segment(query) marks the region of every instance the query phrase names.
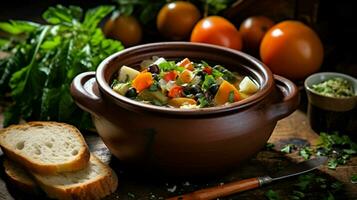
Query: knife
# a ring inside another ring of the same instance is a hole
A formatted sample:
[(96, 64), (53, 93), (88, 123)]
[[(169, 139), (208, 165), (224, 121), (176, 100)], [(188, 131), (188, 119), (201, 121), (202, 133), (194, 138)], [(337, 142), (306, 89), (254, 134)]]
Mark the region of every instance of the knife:
[(322, 156), (292, 165), (288, 167), (284, 170), (277, 173), (271, 176), (264, 176), (237, 181), (226, 184), (204, 189), (199, 190), (191, 193), (170, 198), (166, 200), (208, 200), (226, 196), (234, 194), (240, 192), (260, 187), (262, 186), (281, 179), (287, 178), (305, 173), (314, 170), (327, 161), (327, 157)]

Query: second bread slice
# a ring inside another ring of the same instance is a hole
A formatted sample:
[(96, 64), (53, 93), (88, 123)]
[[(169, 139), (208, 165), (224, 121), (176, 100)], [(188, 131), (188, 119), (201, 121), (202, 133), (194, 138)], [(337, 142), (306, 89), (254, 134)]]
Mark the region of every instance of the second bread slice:
[(27, 124), (11, 126), (1, 131), (0, 136), (0, 144), (5, 154), (12, 159), (24, 166), (31, 171), (41, 174), (52, 174), (60, 172), (66, 172), (79, 170), (85, 168), (88, 164), (90, 153), (84, 139), (78, 129), (70, 125), (54, 122), (31, 122)]
[(6, 174), (8, 178), (15, 187), (28, 194), (35, 194), (39, 193), (39, 189), (37, 185), (30, 175), (20, 166), (14, 162), (6, 158), (5, 159), (3, 165), (4, 165), (5, 173)]
[(74, 199), (78, 200), (83, 199), (89, 199), (93, 200), (100, 199), (108, 195), (116, 190), (118, 184), (118, 180), (116, 175), (114, 171), (109, 167), (102, 162), (96, 157), (93, 154), (90, 159), (89, 165), (85, 168), (81, 170), (74, 172), (59, 173), (55, 175), (39, 175), (34, 173), (32, 174), (35, 179), (42, 189), (46, 192), (49, 197), (57, 199), (66, 200), (70, 200)]

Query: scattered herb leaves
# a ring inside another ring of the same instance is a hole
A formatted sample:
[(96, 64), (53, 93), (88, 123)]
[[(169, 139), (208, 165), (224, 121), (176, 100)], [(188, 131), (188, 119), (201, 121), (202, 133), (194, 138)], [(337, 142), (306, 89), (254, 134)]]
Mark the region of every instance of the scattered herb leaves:
[(351, 177), (351, 183), (356, 184), (357, 184), (357, 174), (353, 174)]
[[(335, 132), (336, 133), (320, 133), (319, 143), (316, 148), (313, 148), (306, 146), (299, 149), (299, 155), (303, 157), (306, 160), (310, 159), (310, 157), (314, 155), (319, 156), (327, 156), (329, 159), (327, 165), (329, 169), (336, 169), (337, 166), (346, 164), (350, 157), (357, 154), (357, 144), (352, 141), (347, 135), (341, 135)], [(294, 144), (288, 144), (281, 147), (281, 152), (285, 153), (289, 153), (298, 148)]]
[(357, 144), (352, 141), (347, 135), (341, 135), (337, 133), (333, 133), (329, 134), (325, 133), (320, 133), (320, 144), (318, 145), (317, 154), (318, 155), (328, 156), (329, 158), (328, 165), (329, 169), (336, 169), (337, 166), (340, 165), (346, 164), (347, 160), (349, 160), (352, 155), (356, 155), (357, 149)]
[(309, 147), (304, 147), (299, 150), (299, 155), (301, 156), (306, 160), (308, 160), (313, 153), (313, 149)]
[(274, 143), (268, 143), (270, 142), (266, 143), (265, 147), (267, 151), (268, 150), (274, 150), (272, 149), (276, 146), (275, 145)]
[(287, 153), (287, 154), (292, 152), (293, 149), (295, 149), (295, 145), (293, 144), (287, 144), (284, 146), (283, 147), (281, 150), (281, 152), (286, 153)]
[(343, 186), (341, 182), (335, 181), (332, 182), (326, 178), (314, 173), (306, 173), (308, 174), (301, 175), (298, 177), (298, 181), (294, 186), (295, 188), (289, 196), (289, 199), (299, 200), (308, 199), (335, 199), (334, 195), (335, 196), (339, 196), (338, 195), (337, 193), (341, 191), (342, 187)]
[(277, 193), (274, 191), (270, 189), (271, 190), (269, 190), (265, 193), (265, 197), (269, 200), (279, 200), (280, 198), (278, 194), (279, 193)]

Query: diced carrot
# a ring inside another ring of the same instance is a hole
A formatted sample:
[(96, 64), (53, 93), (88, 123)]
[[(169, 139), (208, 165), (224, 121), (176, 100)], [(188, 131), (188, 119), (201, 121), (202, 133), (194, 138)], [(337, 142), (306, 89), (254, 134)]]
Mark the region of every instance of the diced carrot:
[(190, 60), (187, 58), (183, 59), (180, 63), (179, 61), (178, 66), (184, 67), (185, 68), (191, 71), (195, 70), (194, 69), (194, 67)]
[(224, 80), (221, 84), (214, 98), (214, 101), (216, 105), (222, 105), (230, 101), (229, 97), (230, 99), (231, 92), (233, 92), (233, 102), (240, 100), (240, 96), (238, 91), (236, 87), (228, 82)]
[(169, 91), (168, 96), (174, 98), (183, 96), (182, 95), (183, 91), (183, 87), (181, 86), (176, 86), (172, 87)]
[(153, 78), (151, 73), (149, 72), (143, 72), (136, 76), (134, 80), (132, 81), (132, 85), (136, 90), (138, 93), (143, 90), (150, 87), (153, 83)]
[(163, 76), (164, 80), (168, 82), (168, 81), (172, 81), (176, 79), (177, 75), (176, 71), (169, 71), (171, 72), (167, 72), (164, 76), (164, 78)]
[(179, 78), (182, 82), (187, 83), (191, 82), (191, 81), (193, 78), (193, 73), (189, 70), (185, 69), (187, 70), (184, 70), (184, 71), (180, 73)]
[(181, 107), (183, 105), (197, 105), (197, 103), (194, 99), (182, 97), (177, 97), (179, 98), (173, 98), (169, 100), (168, 104), (174, 107)]
[(207, 67), (204, 67), (203, 71), (207, 73), (209, 75), (213, 74), (212, 73), (212, 68), (209, 66), (205, 66)]

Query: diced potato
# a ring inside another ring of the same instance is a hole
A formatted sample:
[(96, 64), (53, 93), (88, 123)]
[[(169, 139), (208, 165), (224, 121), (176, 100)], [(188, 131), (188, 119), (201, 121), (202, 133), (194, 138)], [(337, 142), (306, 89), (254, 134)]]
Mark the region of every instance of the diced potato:
[(259, 87), (247, 76), (245, 76), (239, 85), (240, 92), (248, 94), (252, 94), (258, 91)]
[(153, 64), (159, 65), (160, 64), (164, 62), (167, 62), (164, 58), (160, 57), (160, 58), (156, 60)]
[(116, 84), (113, 86), (113, 90), (122, 95), (125, 95), (128, 90), (129, 90), (130, 86), (130, 84), (128, 83), (117, 83), (119, 84)]
[(124, 65), (125, 66), (122, 66), (119, 72), (119, 74), (118, 78), (119, 82), (127, 82), (133, 80), (139, 73), (140, 75), (140, 72), (132, 68), (128, 67)]
[(240, 97), (241, 99), (245, 99), (249, 97), (250, 95), (245, 93), (239, 92)]
[(180, 105), (180, 109), (198, 109), (201, 107), (199, 105), (189, 104), (185, 104), (181, 106)]
[(195, 100), (190, 98), (179, 97), (177, 98), (173, 98), (169, 100), (168, 104), (171, 106), (178, 108), (185, 105), (195, 105), (198, 103)]

